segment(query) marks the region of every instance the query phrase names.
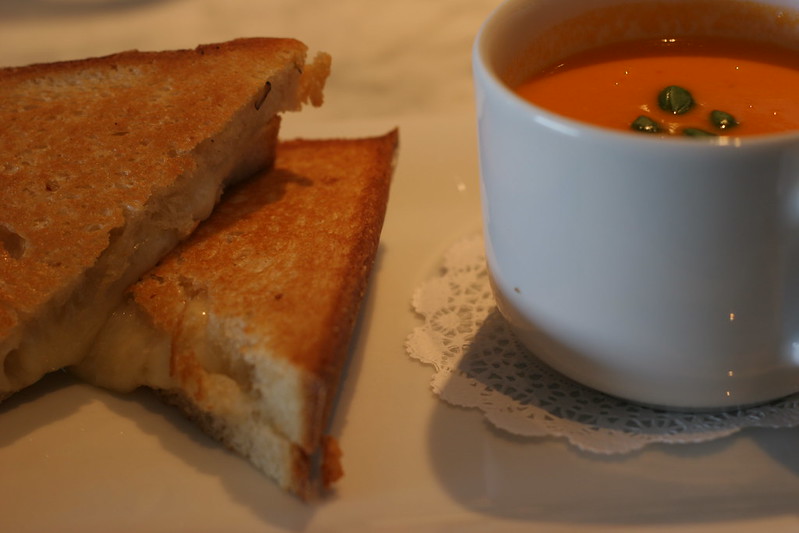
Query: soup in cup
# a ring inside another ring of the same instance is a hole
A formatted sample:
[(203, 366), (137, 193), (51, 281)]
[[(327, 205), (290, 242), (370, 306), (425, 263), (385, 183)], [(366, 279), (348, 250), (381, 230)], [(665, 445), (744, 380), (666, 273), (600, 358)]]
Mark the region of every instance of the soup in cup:
[[(799, 2), (718, 0), (508, 0), (493, 12), (476, 37), (473, 56), (478, 122), (482, 204), (488, 268), (499, 308), (520, 340), (539, 358), (565, 375), (592, 388), (636, 402), (674, 409), (725, 409), (767, 402), (799, 391), (799, 90), (774, 97), (789, 83), (799, 82)], [(718, 72), (737, 68), (755, 76), (723, 78)]]

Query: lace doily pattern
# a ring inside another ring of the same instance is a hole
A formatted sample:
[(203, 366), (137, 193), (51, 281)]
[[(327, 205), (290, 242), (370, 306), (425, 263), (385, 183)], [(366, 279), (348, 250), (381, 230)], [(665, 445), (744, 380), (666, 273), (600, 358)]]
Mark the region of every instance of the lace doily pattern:
[(695, 443), (728, 436), (746, 427), (791, 427), (799, 424), (799, 395), (755, 407), (731, 411), (706, 413), (696, 412), (685, 413), (659, 410), (618, 399), (585, 387), (557, 373), (539, 360), (517, 341), (498, 311), (489, 285), (482, 238), (477, 234), (455, 244), (445, 255), (441, 273), (418, 288), (413, 296), (412, 305), (425, 321), (408, 336), (406, 346), (409, 356), (436, 369), (431, 384), (434, 393), (449, 404), (479, 409), (492, 424), (501, 429), (520, 436), (552, 436), (565, 438), (576, 447), (589, 452), (611, 454), (631, 452), (652, 443)]

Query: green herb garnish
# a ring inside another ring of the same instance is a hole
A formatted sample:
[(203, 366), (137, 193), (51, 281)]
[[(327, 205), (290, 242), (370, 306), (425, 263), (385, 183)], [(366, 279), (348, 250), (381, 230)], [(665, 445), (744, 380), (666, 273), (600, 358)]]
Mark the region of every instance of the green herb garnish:
[(694, 137), (713, 137), (718, 136), (714, 133), (710, 132), (697, 128), (689, 127), (682, 130), (683, 135)]
[[(690, 92), (684, 88), (676, 85), (670, 85), (659, 92), (657, 100), (660, 108), (666, 112), (678, 115), (687, 113), (695, 106), (695, 102)], [(713, 128), (709, 130), (693, 127), (685, 127), (679, 130), (683, 136), (698, 137), (715, 137), (720, 135), (712, 130), (727, 130), (735, 127), (740, 124), (733, 115), (727, 112), (719, 110), (712, 110), (709, 115), (709, 122)], [(631, 130), (646, 133), (661, 133), (661, 126), (653, 119), (644, 115), (639, 115), (631, 124)], [(673, 130), (666, 133), (671, 134), (677, 133)]]
[(717, 110), (713, 110), (710, 114), (710, 121), (716, 128), (724, 130), (732, 128), (739, 124), (733, 115), (723, 111)]
[(661, 109), (674, 114), (683, 114), (691, 110), (694, 105), (694, 101), (690, 92), (683, 88), (678, 86), (673, 85), (667, 87), (660, 92), (658, 96), (658, 102)]
[(648, 133), (660, 133), (660, 128), (657, 122), (647, 116), (641, 115), (634, 120), (631, 124), (632, 129), (639, 132)]

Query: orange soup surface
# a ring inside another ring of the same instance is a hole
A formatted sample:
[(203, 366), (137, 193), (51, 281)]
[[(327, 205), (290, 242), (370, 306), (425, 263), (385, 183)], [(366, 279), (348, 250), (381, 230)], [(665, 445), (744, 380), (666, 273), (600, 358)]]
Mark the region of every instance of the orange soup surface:
[[(517, 94), (542, 107), (568, 117), (606, 127), (631, 131), (637, 118), (643, 117), (656, 123), (659, 134), (683, 134), (686, 130), (737, 136), (799, 130), (799, 52), (764, 43), (712, 38), (679, 38), (619, 43), (576, 54), (535, 75), (516, 89)], [(693, 102), (691, 110), (676, 115), (671, 108), (662, 109), (658, 97), (668, 87), (688, 91)], [(720, 111), (733, 117), (737, 125), (715, 123), (710, 117), (711, 111)]]

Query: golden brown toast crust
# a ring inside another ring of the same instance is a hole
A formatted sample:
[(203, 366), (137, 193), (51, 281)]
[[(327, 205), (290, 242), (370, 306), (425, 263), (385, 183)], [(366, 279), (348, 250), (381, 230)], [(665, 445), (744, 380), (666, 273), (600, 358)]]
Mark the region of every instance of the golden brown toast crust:
[[(397, 136), (395, 132), (378, 139), (347, 140), (289, 141), (279, 146), (275, 170), (268, 179), (251, 181), (231, 191), (210, 219), (133, 288), (136, 301), (159, 327), (179, 337), (185, 301), (200, 292), (207, 298), (211, 317), (219, 317), (230, 336), (249, 354), (267, 354), (303, 371), (304, 417), (311, 422), (298, 434), (288, 435), (304, 446), (316, 444), (320, 435), (316, 420), (321, 420), (332, 397), (331, 384), (337, 379), (379, 239), (387, 199)], [(204, 393), (194, 365), (185, 360), (194, 358), (192, 351), (175, 351), (172, 371), (179, 372), (182, 385), (197, 389), (198, 400)]]
[[(0, 136), (0, 153), (4, 159), (0, 181), (4, 200), (0, 206), (0, 222), (24, 239), (24, 251), (13, 261), (0, 261), (0, 301), (25, 313), (58, 290), (64, 279), (74, 276), (91, 266), (108, 243), (108, 232), (124, 224), (125, 209), (140, 207), (156, 189), (165, 187), (194, 164), (188, 153), (201, 141), (217, 132), (229, 118), (230, 108), (218, 100), (221, 96), (235, 103), (252, 99), (253, 86), (262, 87), (267, 79), (257, 71), (237, 65), (224, 61), (215, 66), (211, 60), (220, 47), (202, 47), (195, 51), (141, 53), (129, 52), (100, 58), (0, 70), (0, 115), (5, 125)], [(240, 44), (229, 45), (253, 56), (273, 51), (301, 64), (305, 47), (290, 41), (265, 41), (249, 50)], [(203, 115), (197, 127), (187, 130), (185, 119), (190, 115)], [(151, 84), (157, 84), (161, 93), (155, 101)], [(212, 77), (201, 71), (208, 69), (217, 71)]]
[[(319, 103), (324, 75), (303, 87), (299, 82), (305, 63), (306, 45), (291, 39), (242, 39), (188, 50), (159, 52), (130, 51), (99, 58), (0, 69), (0, 189), (3, 200), (0, 204), (0, 349), (0, 359), (28, 333), (19, 328), (34, 320), (47, 308), (58, 307), (73, 298), (75, 286), (104, 252), (116, 233), (153, 198), (168, 191), (179, 178), (197, 170), (196, 151), (213, 152), (215, 137), (242, 114), (260, 113), (267, 117), (284, 110), (298, 108), (304, 99)], [(266, 154), (242, 163), (248, 173), (267, 164)], [(117, 272), (108, 272), (93, 290), (104, 291)], [(13, 391), (14, 384), (0, 384), (0, 396)], [(194, 228), (191, 223), (177, 230), (184, 235)], [(75, 361), (53, 361), (52, 368)], [(27, 363), (9, 358), (9, 366)]]
[[(307, 498), (309, 460), (316, 455), (324, 455), (321, 474), (329, 484), (342, 475), (336, 443), (323, 437), (330, 417), (353, 330), (378, 247), (399, 135), (394, 131), (381, 137), (351, 140), (299, 140), (280, 143), (274, 171), (230, 189), (211, 217), (132, 289), (135, 300), (155, 326), (172, 336), (172, 398), (210, 433), (252, 460), (258, 452), (237, 443), (241, 425), (255, 420), (274, 429), (282, 441), (292, 444), (291, 481), (277, 479), (286, 488)], [(255, 406), (239, 407), (227, 384), (234, 381)], [(224, 357), (203, 355), (209, 346), (223, 347)], [(271, 371), (284, 372), (272, 381), (265, 378)], [(188, 310), (198, 301), (202, 312)], [(279, 411), (289, 408), (286, 420)]]

